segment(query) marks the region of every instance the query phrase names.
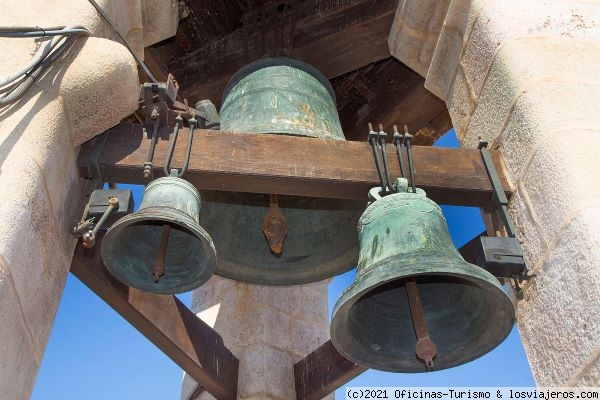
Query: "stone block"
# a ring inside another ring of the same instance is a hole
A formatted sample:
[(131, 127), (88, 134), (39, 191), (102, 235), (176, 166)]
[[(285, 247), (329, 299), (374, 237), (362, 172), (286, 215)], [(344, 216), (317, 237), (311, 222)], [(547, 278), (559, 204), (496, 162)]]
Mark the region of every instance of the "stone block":
[(566, 2), (555, 0), (521, 2), (517, 0), (487, 1), (481, 11), (473, 22), (472, 29), (465, 47), (462, 62), (468, 80), (473, 87), (476, 97), (480, 94), (491, 66), (499, 50), (511, 41), (530, 36), (547, 37), (596, 38), (600, 37), (600, 26), (597, 22), (600, 18), (600, 6), (596, 3), (574, 2)]
[[(4, 119), (0, 126), (0, 138), (2, 153), (25, 154), (33, 159), (44, 175), (46, 187), (49, 195), (47, 204), (60, 225), (59, 234), (57, 242), (65, 252), (71, 253), (75, 242), (68, 232), (73, 222), (81, 216), (75, 215), (80, 210), (83, 197), (83, 181), (79, 178), (76, 166), (77, 150), (73, 145), (70, 133), (70, 123), (65, 115), (62, 102), (57, 92), (51, 90), (33, 90), (12, 106), (0, 111), (0, 117)], [(35, 110), (34, 116), (31, 110)]]
[(445, 100), (449, 97), (451, 86), (456, 74), (459, 70), (459, 66), (465, 42), (469, 35), (473, 20), (475, 19), (483, 5), (480, 1), (464, 0), (452, 0), (448, 8), (437, 41), (435, 49), (431, 57), (428, 71), (426, 77), (425, 87), (440, 98)]
[(238, 398), (241, 400), (256, 398), (265, 398), (287, 400), (295, 398), (295, 388), (293, 372), (293, 361), (290, 355), (267, 345), (258, 345), (244, 351), (240, 358), (240, 371), (242, 371), (239, 377), (238, 388)]
[[(517, 112), (526, 114), (514, 118), (525, 118), (524, 122), (531, 126), (531, 118), (535, 122), (546, 125), (540, 127), (538, 134), (542, 136), (549, 127), (570, 119), (578, 123), (584, 114), (594, 120), (594, 113), (582, 112), (591, 108), (595, 98), (599, 97), (597, 88), (593, 84), (600, 84), (600, 77), (597, 66), (600, 62), (600, 40), (588, 40), (565, 37), (526, 37), (506, 44), (497, 54), (478, 100), (477, 107), (468, 126), (468, 133), (464, 145), (468, 147), (475, 147), (479, 136), (491, 143), (500, 135), (510, 122), (513, 113)], [(537, 137), (528, 137), (527, 140), (537, 142)], [(527, 143), (519, 143), (518, 149)], [(514, 137), (510, 140), (520, 140)], [(503, 144), (511, 145), (509, 141)]]
[(328, 295), (326, 286), (323, 290), (317, 291), (310, 289), (304, 289), (302, 295), (301, 312), (299, 317), (304, 320), (319, 325), (321, 325), (327, 328), (329, 326), (328, 309)]
[(521, 335), (536, 382), (540, 386), (561, 386), (569, 381), (580, 369), (600, 345), (600, 303), (597, 298), (600, 290), (600, 210), (600, 205), (584, 210), (578, 214), (564, 231), (556, 247), (535, 277), (525, 289), (525, 299), (518, 304), (518, 323)]
[(533, 273), (538, 269), (542, 262), (546, 257), (548, 249), (548, 245), (545, 241), (536, 217), (533, 211), (524, 189), (520, 188), (511, 198), (509, 210), (512, 219), (518, 230), (518, 238), (522, 245), (525, 260), (529, 273)]
[(147, 47), (171, 37), (175, 35), (177, 30), (179, 18), (179, 2), (176, 0), (142, 0), (142, 6), (141, 13), (143, 24), (144, 33), (143, 41), (144, 39), (143, 47)]
[(449, 96), (452, 83), (456, 75), (459, 71), (459, 62), (463, 46), (462, 35), (460, 31), (453, 29), (444, 29), (440, 34), (434, 51), (431, 58), (431, 62), (426, 76), (425, 87), (441, 99), (446, 100)]
[(6, 400), (19, 400), (29, 398), (31, 393), (39, 365), (40, 359), (33, 347), (31, 335), (23, 319), (23, 314), (21, 308), (21, 302), (15, 290), (10, 272), (0, 257), (0, 315), (2, 319), (2, 326), (0, 330), (0, 386), (2, 393), (2, 398)]
[(292, 330), (290, 349), (293, 353), (295, 357), (294, 362), (298, 361), (311, 352), (315, 350), (329, 339), (329, 327), (308, 322), (301, 320), (296, 320), (292, 321), (291, 332)]
[(535, 152), (521, 181), (531, 201), (532, 208), (536, 215), (548, 243), (555, 242), (564, 228), (579, 211), (592, 205), (600, 203), (600, 174), (595, 173), (600, 167), (600, 158), (596, 152), (589, 149), (600, 149), (600, 130), (579, 130), (575, 135), (571, 129), (563, 128), (556, 134), (550, 135), (558, 139), (544, 141)]
[(285, 351), (289, 348), (291, 333), (290, 325), (295, 325), (296, 321), (291, 321), (290, 316), (266, 305), (255, 305), (244, 312), (217, 319), (216, 329), (220, 332), (227, 332), (226, 337), (231, 337), (231, 341), (227, 341), (224, 337), (227, 346), (231, 346), (232, 351), (238, 354), (244, 349), (250, 347), (260, 344), (267, 344), (275, 348)]
[(77, 42), (67, 56), (65, 62), (67, 67), (51, 69), (43, 81), (49, 82), (58, 89), (64, 103), (67, 114), (72, 122), (73, 142), (75, 146), (79, 145), (118, 123), (122, 118), (130, 114), (138, 108), (139, 88), (137, 69), (134, 59), (124, 46), (106, 39), (96, 38), (89, 38), (82, 42)]
[[(517, 102), (504, 130), (499, 142), (503, 152), (508, 174), (514, 181), (519, 182), (529, 169), (533, 155), (539, 148), (542, 143), (550, 142), (564, 144), (566, 148), (570, 142), (577, 142), (580, 132), (597, 127), (597, 114), (594, 110), (594, 102), (600, 101), (600, 85), (593, 85), (580, 83), (558, 82), (546, 82), (523, 94)], [(473, 142), (473, 136), (469, 132), (469, 142)], [(569, 137), (568, 141), (563, 139)]]
[(4, 161), (0, 178), (0, 187), (12, 188), (5, 193), (3, 210), (0, 216), (0, 253), (11, 273), (17, 294), (20, 298), (25, 320), (32, 334), (36, 353), (40, 359), (46, 344), (60, 299), (70, 265), (70, 254), (65, 253), (65, 244), (61, 242), (66, 235), (59, 231), (61, 227), (52, 212), (46, 187), (41, 171), (32, 159), (23, 154), (17, 154), (13, 152)]
[(567, 386), (586, 387), (600, 387), (600, 348), (598, 348), (593, 354), (590, 361), (584, 365), (582, 367), (579, 375), (576, 376), (568, 382), (567, 381)]
[(464, 140), (471, 113), (474, 107), (467, 84), (463, 74), (460, 69), (457, 72), (452, 86), (450, 90), (450, 95), (446, 100), (447, 107), (458, 139), (460, 141)]

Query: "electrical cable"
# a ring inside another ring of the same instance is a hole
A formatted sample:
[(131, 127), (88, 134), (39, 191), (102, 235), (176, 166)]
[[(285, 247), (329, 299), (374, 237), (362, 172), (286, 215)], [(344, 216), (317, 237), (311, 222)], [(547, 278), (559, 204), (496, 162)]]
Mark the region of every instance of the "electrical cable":
[(74, 42), (78, 37), (85, 36), (90, 36), (90, 32), (84, 27), (80, 25), (72, 25), (65, 27), (54, 27), (45, 29), (38, 27), (0, 27), (0, 37), (20, 38), (43, 37), (51, 37), (26, 65), (23, 66), (17, 71), (7, 76), (0, 78), (0, 108), (13, 103), (22, 97), (26, 92), (48, 67), (60, 57)]

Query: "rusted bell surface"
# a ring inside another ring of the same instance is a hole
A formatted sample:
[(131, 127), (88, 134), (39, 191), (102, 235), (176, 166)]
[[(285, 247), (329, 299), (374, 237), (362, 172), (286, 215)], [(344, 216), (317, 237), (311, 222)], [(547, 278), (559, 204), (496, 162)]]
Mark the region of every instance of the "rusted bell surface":
[[(331, 339), (337, 350), (347, 358), (365, 367), (394, 372), (424, 372), (428, 370), (420, 352), (432, 351), (434, 369), (439, 370), (456, 366), (473, 360), (489, 352), (506, 338), (514, 323), (515, 315), (513, 306), (496, 278), (481, 268), (464, 261), (452, 243), (441, 209), (419, 189), (417, 193), (396, 193), (374, 201), (362, 215), (358, 226), (360, 246), (358, 270), (355, 282), (343, 292), (334, 309), (331, 326)], [(423, 320), (421, 328), (428, 336), (417, 349), (418, 316), (411, 316), (411, 309), (416, 303), (409, 303), (408, 293), (421, 298)]]
[[(203, 191), (203, 211), (199, 221), (211, 235), (220, 254), (216, 274), (244, 282), (267, 285), (294, 285), (318, 281), (346, 271), (355, 265), (358, 245), (354, 230), (365, 202), (289, 196), (277, 196), (277, 203), (273, 206), (273, 197), (268, 194), (256, 194)], [(296, 60), (285, 58), (265, 58), (240, 69), (225, 88), (220, 116), (221, 129), (229, 131), (306, 136), (329, 140), (344, 140), (337, 112), (333, 90), (327, 79), (311, 66)]]
[(174, 294), (193, 290), (208, 280), (215, 270), (216, 262), (216, 252), (210, 236), (198, 223), (200, 208), (200, 196), (195, 187), (185, 180), (174, 177), (164, 177), (152, 181), (146, 188), (138, 211), (122, 218), (115, 223), (106, 234), (102, 243), (101, 256), (106, 268), (118, 279), (129, 286), (149, 292), (164, 294)]

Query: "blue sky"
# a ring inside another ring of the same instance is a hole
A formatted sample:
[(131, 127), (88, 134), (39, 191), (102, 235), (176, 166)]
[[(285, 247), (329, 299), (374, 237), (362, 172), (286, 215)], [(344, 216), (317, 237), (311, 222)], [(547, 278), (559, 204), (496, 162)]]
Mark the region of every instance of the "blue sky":
[[(93, 293), (73, 276), (69, 276), (32, 396), (32, 400), (104, 400), (108, 399), (149, 400), (179, 399), (182, 370)], [(434, 386), (534, 386), (533, 380), (517, 329), (515, 327), (508, 338), (493, 351), (477, 360), (452, 369), (422, 374), (395, 374), (370, 370), (350, 382), (347, 386), (409, 386), (413, 387)], [(455, 244), (458, 248), (483, 230), (483, 225), (477, 208), (442, 206)], [(353, 281), (355, 270), (333, 278), (329, 288), (329, 305), (330, 311), (344, 288)], [(450, 131), (436, 143), (437, 146), (454, 147), (458, 145), (454, 132)], [(189, 306), (191, 302), (191, 293), (186, 293), (178, 297)], [(136, 186), (134, 193), (136, 204), (140, 202), (141, 188)], [(335, 392), (338, 400), (345, 398), (342, 388)]]

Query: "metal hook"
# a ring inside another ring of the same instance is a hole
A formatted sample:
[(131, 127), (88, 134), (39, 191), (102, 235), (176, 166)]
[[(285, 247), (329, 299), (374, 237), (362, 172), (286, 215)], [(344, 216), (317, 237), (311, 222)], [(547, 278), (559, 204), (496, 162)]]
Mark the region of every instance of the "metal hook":
[(179, 114), (176, 118), (176, 123), (174, 131), (171, 137), (169, 148), (165, 161), (164, 168), (164, 172), (166, 176), (175, 176), (180, 178), (184, 175), (188, 168), (193, 138), (193, 134), (197, 123), (196, 119), (194, 118), (189, 119), (189, 129), (185, 160), (181, 172), (178, 173), (176, 169), (170, 170), (170, 166), (172, 159), (174, 151), (175, 144), (177, 140), (178, 134), (182, 124), (182, 119)]

